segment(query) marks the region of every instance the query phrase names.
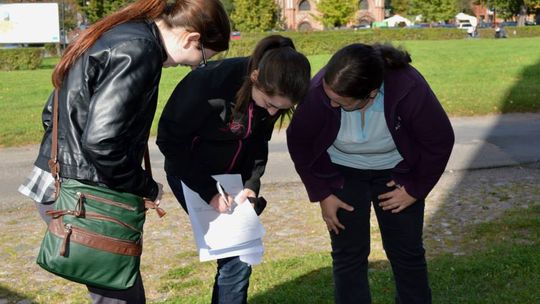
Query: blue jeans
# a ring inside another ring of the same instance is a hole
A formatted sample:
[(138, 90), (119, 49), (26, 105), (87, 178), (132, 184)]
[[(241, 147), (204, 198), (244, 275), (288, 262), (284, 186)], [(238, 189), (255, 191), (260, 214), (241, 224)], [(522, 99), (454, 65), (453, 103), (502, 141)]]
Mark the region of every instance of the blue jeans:
[[(237, 255), (236, 257), (217, 259), (217, 272), (215, 278), (212, 296), (212, 304), (243, 304), (247, 303), (247, 296), (249, 284), (249, 279), (252, 271), (249, 265), (241, 261)], [(187, 212), (182, 186), (180, 178), (171, 175), (167, 175), (167, 179), (170, 187), (183, 209)]]
[(338, 220), (347, 228), (337, 235), (330, 231), (332, 247), (333, 273), (335, 285), (335, 302), (339, 304), (348, 303), (371, 303), (371, 298), (367, 274), (370, 249), (370, 212), (372, 201), (380, 230), (384, 249), (391, 265), (396, 286), (395, 302), (400, 304), (419, 303), (426, 304), (431, 303), (431, 292), (428, 281), (427, 267), (422, 239), (424, 200), (419, 200), (399, 213), (394, 214), (379, 207), (377, 195), (393, 190), (385, 185), (391, 178), (391, 170), (360, 170), (346, 167), (338, 166), (345, 177), (344, 187), (336, 192), (336, 196), (346, 203), (354, 207), (354, 211), (350, 212), (343, 209), (338, 210)]

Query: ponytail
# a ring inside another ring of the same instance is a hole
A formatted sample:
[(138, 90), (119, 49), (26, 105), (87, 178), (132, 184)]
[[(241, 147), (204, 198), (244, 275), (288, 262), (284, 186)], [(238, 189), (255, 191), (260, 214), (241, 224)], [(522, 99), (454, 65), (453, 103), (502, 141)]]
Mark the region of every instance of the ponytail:
[(389, 44), (374, 44), (373, 47), (376, 52), (378, 52), (381, 57), (384, 61), (385, 68), (390, 69), (394, 69), (403, 68), (413, 61), (412, 60), (408, 52), (400, 48), (396, 48)]
[[(259, 42), (249, 59), (248, 66), (247, 76), (236, 96), (235, 112), (245, 113), (252, 98), (252, 90), (253, 86), (270, 96), (283, 96), (289, 98), (295, 104), (301, 100), (309, 88), (310, 68), (309, 62), (304, 55), (296, 51), (293, 41), (289, 38), (279, 35), (272, 35), (266, 37)], [(256, 82), (252, 81), (250, 76), (254, 70), (258, 70), (258, 78)]]

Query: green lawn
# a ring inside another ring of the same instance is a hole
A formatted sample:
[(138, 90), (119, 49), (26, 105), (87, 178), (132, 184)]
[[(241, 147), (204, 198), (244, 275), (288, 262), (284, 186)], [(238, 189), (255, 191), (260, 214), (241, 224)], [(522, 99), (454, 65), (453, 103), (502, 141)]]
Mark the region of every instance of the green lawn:
[[(479, 303), (540, 303), (540, 290), (537, 285), (540, 280), (540, 205), (525, 212), (521, 210), (512, 210), (497, 221), (476, 226), (466, 235), (470, 242), (464, 244), (464, 249), (474, 253), (461, 256), (445, 255), (436, 256), (428, 261), (431, 285), (433, 292), (433, 303), (460, 304)], [(331, 258), (328, 252), (310, 254), (294, 258), (270, 261), (257, 266), (251, 280), (249, 303), (255, 304), (286, 303), (305, 304), (318, 303), (333, 303)], [(213, 266), (195, 261), (191, 264), (169, 270), (162, 278), (161, 291), (170, 291), (170, 298), (164, 303), (210, 303), (211, 281), (202, 282), (196, 274), (203, 273), (210, 278)], [(393, 303), (394, 285), (389, 262), (380, 260), (370, 262), (370, 284), (374, 303)]]
[[(540, 38), (525, 38), (489, 40), (475, 39), (437, 41), (414, 41), (400, 42), (412, 55), (414, 64), (424, 75), (450, 115), (479, 115), (497, 113), (536, 111), (540, 110), (540, 87), (537, 82), (540, 71), (540, 53), (538, 49)], [(56, 59), (47, 59), (41, 69), (33, 71), (22, 71), (0, 72), (0, 146), (11, 146), (39, 142), (42, 133), (40, 119), (42, 107), (51, 90), (50, 77)], [(164, 70), (160, 87), (159, 105), (154, 124), (153, 132), (162, 108), (175, 85), (187, 72), (187, 68), (171, 68)], [(330, 55), (316, 55), (309, 57), (314, 72), (318, 71), (327, 61)]]

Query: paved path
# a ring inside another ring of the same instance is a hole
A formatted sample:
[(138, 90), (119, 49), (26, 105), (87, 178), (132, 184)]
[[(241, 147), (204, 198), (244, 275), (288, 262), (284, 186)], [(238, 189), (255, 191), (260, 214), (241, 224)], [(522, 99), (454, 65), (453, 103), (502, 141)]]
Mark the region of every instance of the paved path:
[[(540, 113), (526, 113), (524, 114), (513, 114), (473, 117), (460, 117), (451, 119), (456, 137), (456, 142), (446, 171), (512, 166), (520, 164), (532, 163), (540, 161)], [(294, 171), (293, 165), (288, 155), (284, 129), (273, 136), (270, 146), (269, 166), (264, 177), (264, 182), (273, 182), (298, 180)]]
[[(540, 113), (527, 113), (525, 114), (511, 114), (475, 117), (460, 117), (451, 119), (456, 135), (456, 143), (447, 170), (452, 171), (472, 169), (513, 166), (540, 161)], [(24, 199), (16, 190), (19, 184), (30, 171), (38, 149), (37, 144), (21, 147), (0, 149), (0, 193), (2, 197), (0, 204)], [(273, 183), (295, 181), (299, 181), (287, 151), (285, 135), (285, 129), (275, 133), (270, 144), (269, 164), (263, 179), (263, 183)], [(153, 168), (157, 180), (165, 182), (163, 167), (163, 157), (154, 144), (155, 139), (151, 139), (150, 149)]]

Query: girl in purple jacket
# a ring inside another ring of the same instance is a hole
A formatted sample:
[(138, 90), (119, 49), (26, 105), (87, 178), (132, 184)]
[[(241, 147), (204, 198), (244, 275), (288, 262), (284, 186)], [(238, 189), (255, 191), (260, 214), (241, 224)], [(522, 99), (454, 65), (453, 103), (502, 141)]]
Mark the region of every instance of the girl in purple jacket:
[(422, 238), (424, 201), (445, 170), (454, 142), (454, 134), (446, 113), (422, 75), (408, 63), (412, 62), (408, 53), (388, 45), (352, 44), (338, 51), (329, 62), (312, 80), (310, 90), (295, 112), (287, 131), (289, 151), (311, 201), (320, 203), (321, 212), (331, 238), (336, 303), (371, 303), (367, 274), (368, 258), (370, 251), (370, 212), (372, 202), (382, 236), (384, 249), (391, 264), (396, 284), (396, 303), (432, 303)]

